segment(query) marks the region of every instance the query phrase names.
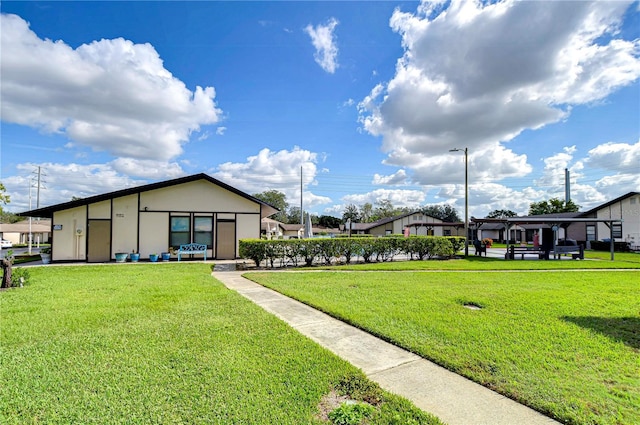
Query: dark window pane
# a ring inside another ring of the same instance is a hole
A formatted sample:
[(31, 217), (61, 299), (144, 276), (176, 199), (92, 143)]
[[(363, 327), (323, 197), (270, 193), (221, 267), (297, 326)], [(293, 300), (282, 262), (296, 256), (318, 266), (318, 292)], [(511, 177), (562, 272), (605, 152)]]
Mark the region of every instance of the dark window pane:
[(612, 229), (612, 234), (613, 238), (622, 238), (622, 225), (620, 224), (613, 224)]
[(187, 232), (174, 232), (171, 234), (171, 238), (170, 245), (173, 247), (179, 247), (179, 245), (183, 244), (187, 244), (190, 242), (189, 237), (189, 233)]

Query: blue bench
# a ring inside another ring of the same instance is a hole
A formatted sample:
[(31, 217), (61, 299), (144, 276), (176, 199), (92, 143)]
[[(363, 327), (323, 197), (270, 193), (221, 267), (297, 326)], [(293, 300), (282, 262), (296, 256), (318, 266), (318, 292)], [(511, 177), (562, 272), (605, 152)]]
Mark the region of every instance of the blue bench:
[(194, 243), (190, 243), (188, 244), (181, 244), (177, 252), (178, 260), (179, 262), (181, 259), (181, 255), (204, 254), (204, 261), (206, 261), (207, 253), (207, 245)]

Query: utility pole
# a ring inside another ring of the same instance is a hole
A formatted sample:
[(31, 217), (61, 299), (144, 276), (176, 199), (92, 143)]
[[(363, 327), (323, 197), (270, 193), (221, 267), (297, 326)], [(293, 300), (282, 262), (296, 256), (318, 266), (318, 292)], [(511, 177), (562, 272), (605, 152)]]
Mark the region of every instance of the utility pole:
[[(36, 209), (40, 209), (40, 190), (46, 182), (41, 178), (47, 175), (42, 171), (42, 167), (38, 165), (37, 170), (34, 170), (32, 174), (35, 174), (37, 177), (37, 181), (36, 186), (37, 190), (36, 195)], [(30, 185), (33, 186), (33, 183), (31, 179), (30, 181)]]
[(571, 200), (570, 197), (570, 172), (566, 167), (565, 169), (565, 204), (569, 204), (567, 203)]
[(469, 232), (468, 209), (469, 211), (468, 202), (468, 148), (466, 147), (463, 149), (457, 149), (459, 148), (450, 149), (449, 152), (463, 152), (465, 159), (465, 221), (464, 225), (465, 231), (465, 257), (468, 257), (469, 253)]
[(301, 190), (300, 199), (300, 210), (301, 220), (301, 224), (304, 229), (304, 223), (303, 204), (303, 168), (301, 165), (300, 169), (301, 173), (300, 184), (300, 192)]
[[(32, 253), (32, 218), (33, 217), (29, 216), (29, 224), (28, 245), (28, 254), (31, 255)], [(31, 210), (32, 206), (32, 194), (31, 196), (32, 191), (31, 190), (33, 185), (32, 184), (32, 180), (30, 177), (29, 182), (29, 210)]]

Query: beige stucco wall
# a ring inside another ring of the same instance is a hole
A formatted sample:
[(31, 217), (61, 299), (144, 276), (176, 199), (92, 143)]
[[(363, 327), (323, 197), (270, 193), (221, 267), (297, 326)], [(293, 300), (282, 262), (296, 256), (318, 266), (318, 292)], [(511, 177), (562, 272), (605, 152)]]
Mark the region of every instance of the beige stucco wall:
[(236, 218), (236, 253), (240, 252), (239, 251), (239, 239), (253, 239), (260, 238), (260, 214), (238, 214)]
[[(183, 214), (213, 215), (218, 219), (236, 219), (236, 239), (260, 238), (260, 205), (235, 193), (222, 188), (205, 180), (201, 180), (111, 199), (55, 213), (53, 224), (62, 224), (63, 230), (53, 232), (54, 242), (53, 260), (86, 260), (86, 228), (88, 219), (96, 219), (111, 220), (111, 255), (113, 259), (116, 252), (131, 252), (136, 249), (141, 255), (142, 259), (146, 259), (150, 253), (160, 253), (168, 250), (170, 216)], [(83, 228), (82, 236), (76, 237), (75, 228)], [(239, 246), (236, 240), (236, 253)]]
[(89, 219), (111, 219), (111, 201), (109, 200), (99, 202), (97, 203), (89, 204)]
[[(637, 244), (640, 240), (640, 196), (637, 195), (629, 197), (597, 211), (597, 218), (602, 219), (623, 219), (622, 228), (622, 238), (616, 238), (615, 241), (621, 241), (634, 242)], [(610, 238), (610, 229), (603, 223), (597, 223), (597, 239)]]
[(150, 253), (155, 253), (159, 254), (168, 250), (169, 232), (169, 213), (140, 212), (140, 250), (141, 258), (146, 259)]
[[(52, 261), (71, 260), (86, 260), (86, 231), (87, 215), (85, 206), (79, 207), (53, 213), (53, 226), (62, 225), (62, 230), (52, 230), (53, 237)], [(76, 235), (76, 229), (81, 229), (81, 235)]]
[(125, 252), (130, 253), (135, 249), (137, 252), (138, 234), (138, 206), (137, 202), (138, 198), (137, 194), (126, 196), (113, 199), (112, 230), (112, 257), (115, 258), (115, 252)]
[(203, 180), (200, 180), (146, 192), (140, 193), (140, 209), (151, 211), (178, 211), (201, 212), (243, 212), (260, 213), (260, 205), (227, 190)]

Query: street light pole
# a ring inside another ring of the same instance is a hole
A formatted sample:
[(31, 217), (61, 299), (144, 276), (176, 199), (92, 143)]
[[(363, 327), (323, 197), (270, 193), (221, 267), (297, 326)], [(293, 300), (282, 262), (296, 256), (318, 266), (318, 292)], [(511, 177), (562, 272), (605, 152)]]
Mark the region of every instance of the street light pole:
[(450, 152), (464, 152), (465, 158), (465, 221), (464, 225), (465, 231), (465, 257), (469, 256), (469, 240), (468, 242), (469, 234), (468, 227), (469, 223), (468, 216), (468, 209), (469, 211), (468, 204), (468, 148), (465, 147), (464, 149), (457, 149), (459, 148), (450, 149)]

